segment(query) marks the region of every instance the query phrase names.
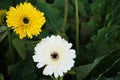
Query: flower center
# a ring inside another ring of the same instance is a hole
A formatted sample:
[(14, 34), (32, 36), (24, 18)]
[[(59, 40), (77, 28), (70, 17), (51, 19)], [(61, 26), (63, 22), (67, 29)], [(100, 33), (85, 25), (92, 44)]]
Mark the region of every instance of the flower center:
[(29, 23), (29, 19), (26, 17), (23, 18), (23, 23), (28, 24)]
[(51, 58), (54, 60), (58, 60), (59, 56), (57, 52), (53, 52), (52, 54), (51, 52)]

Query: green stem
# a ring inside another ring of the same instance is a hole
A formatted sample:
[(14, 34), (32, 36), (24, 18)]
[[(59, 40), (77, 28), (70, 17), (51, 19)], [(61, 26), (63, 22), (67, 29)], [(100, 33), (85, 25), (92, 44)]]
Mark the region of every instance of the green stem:
[(63, 80), (63, 76), (62, 78), (61, 76), (59, 80)]
[(76, 51), (79, 51), (79, 21), (78, 8), (78, 0), (75, 0), (75, 10), (76, 22)]
[(13, 49), (11, 36), (10, 29), (8, 27), (7, 31), (8, 29), (8, 36), (9, 48), (9, 52), (10, 50), (9, 54), (10, 60), (12, 64), (14, 62), (13, 55)]
[(61, 30), (63, 33), (66, 25), (68, 13), (68, 0), (64, 0), (64, 19)]

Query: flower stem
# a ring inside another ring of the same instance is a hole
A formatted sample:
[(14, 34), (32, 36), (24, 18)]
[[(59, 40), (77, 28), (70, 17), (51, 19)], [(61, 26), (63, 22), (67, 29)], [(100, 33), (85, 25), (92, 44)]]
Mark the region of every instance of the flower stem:
[(63, 76), (62, 78), (61, 76), (59, 80), (63, 80)]
[(15, 62), (14, 61), (13, 57), (14, 59), (13, 50), (12, 42), (10, 30), (8, 27), (7, 31), (8, 29), (8, 39), (9, 45), (9, 49), (10, 53), (9, 51), (9, 56), (11, 63)]
[(78, 8), (78, 0), (75, 0), (75, 10), (76, 22), (76, 50), (79, 51), (79, 21)]
[(61, 30), (63, 33), (66, 25), (68, 13), (68, 0), (64, 0), (64, 19)]

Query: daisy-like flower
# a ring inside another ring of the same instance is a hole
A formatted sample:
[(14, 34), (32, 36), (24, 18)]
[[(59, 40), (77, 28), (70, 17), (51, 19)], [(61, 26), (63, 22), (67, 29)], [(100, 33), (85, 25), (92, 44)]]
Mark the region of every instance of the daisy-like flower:
[(21, 39), (27, 36), (28, 38), (32, 38), (34, 34), (35, 35), (37, 36), (41, 31), (41, 28), (44, 24), (46, 21), (44, 15), (44, 13), (39, 11), (40, 10), (37, 10), (33, 5), (32, 7), (31, 3), (23, 2), (25, 3), (20, 3), (20, 5), (17, 5), (15, 9), (15, 7), (10, 7), (9, 11), (7, 13), (7, 17), (6, 15), (7, 20), (6, 20), (8, 27), (10, 27), (17, 33), (15, 34), (19, 34), (20, 38)]
[(36, 45), (35, 50), (35, 55), (33, 55), (33, 58), (34, 62), (38, 62), (37, 67), (40, 68), (44, 66), (45, 66), (44, 71), (43, 69), (43, 74), (46, 75), (50, 75), (54, 74), (54, 75), (57, 79), (59, 76), (63, 76), (63, 73), (65, 73), (69, 70), (74, 66), (74, 58), (76, 57), (75, 52), (74, 48), (73, 50), (72, 48), (71, 50), (72, 44), (67, 42), (67, 41), (63, 39), (59, 36), (56, 36), (52, 35), (51, 37), (47, 37), (43, 39)]

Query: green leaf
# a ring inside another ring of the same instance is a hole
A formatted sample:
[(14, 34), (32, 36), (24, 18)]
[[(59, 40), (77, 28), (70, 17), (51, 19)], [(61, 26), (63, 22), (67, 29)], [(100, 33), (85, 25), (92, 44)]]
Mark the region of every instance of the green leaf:
[(8, 68), (8, 73), (11, 77), (11, 80), (35, 80), (37, 76), (35, 72), (35, 67), (32, 61), (33, 60), (24, 60), (26, 61), (22, 61), (14, 65), (10, 65)]
[(7, 27), (5, 26), (1, 26), (0, 29), (0, 42), (2, 42), (7, 35)]
[(72, 69), (66, 73), (71, 74), (73, 75), (76, 74), (75, 68)]
[(78, 9), (80, 10), (78, 10), (82, 17), (84, 17), (88, 14), (86, 12), (86, 8), (85, 1), (87, 0), (79, 0), (78, 3)]
[(94, 15), (102, 15), (104, 8), (105, 10), (106, 0), (97, 0), (93, 2), (90, 7), (91, 7), (91, 13)]
[(1, 33), (0, 34), (0, 42), (2, 42), (4, 40), (8, 33), (9, 32), (5, 31)]
[[(120, 54), (118, 53), (120, 53), (120, 49), (114, 51), (110, 53), (109, 53), (106, 55), (100, 60), (99, 61), (97, 64), (91, 71), (87, 77), (87, 79), (88, 79), (94, 76), (94, 77), (97, 76), (103, 76), (104, 74), (105, 73), (110, 70), (111, 66), (117, 63), (115, 62), (120, 58)], [(103, 66), (103, 67), (102, 68), (102, 66)]]
[(113, 66), (111, 66), (101, 75), (105, 75), (109, 77), (111, 76), (115, 76), (119, 71), (120, 73), (120, 58), (116, 60), (112, 65)]
[(103, 77), (95, 79), (93, 80), (114, 80), (114, 78), (110, 78)]
[(119, 48), (119, 47), (115, 41), (116, 38), (119, 32), (120, 28), (118, 25), (112, 25), (114, 26), (105, 27), (99, 30), (98, 29), (98, 34), (93, 36), (91, 39), (93, 43), (93, 44), (94, 49), (93, 47), (95, 54), (96, 57), (100, 57), (105, 55), (112, 51), (113, 51)]
[(0, 33), (5, 32), (3, 31), (7, 31), (7, 26), (1, 26), (0, 29)]
[(50, 25), (46, 27), (52, 26), (53, 29), (57, 31), (58, 31), (59, 27), (60, 28), (57, 24), (60, 17), (60, 15), (59, 17), (60, 13), (59, 10), (55, 7), (49, 4), (48, 4), (43, 0), (37, 0), (36, 7), (40, 9), (41, 12), (42, 10), (45, 14), (46, 20), (46, 22), (47, 20), (46, 25)]
[(1, 0), (0, 3), (0, 9), (8, 9), (10, 5), (11, 7), (12, 4), (12, 0), (8, 0), (4, 1), (6, 0)]
[(26, 58), (26, 53), (24, 41), (19, 39), (14, 39), (12, 42), (14, 47), (19, 55), (23, 60)]
[[(96, 58), (94, 62), (90, 64), (85, 65), (77, 67), (76, 70), (77, 76), (77, 80), (83, 80), (83, 79), (87, 80), (92, 78), (93, 77), (100, 76), (100, 78), (107, 72), (111, 69), (113, 69), (113, 67), (118, 65), (119, 60), (118, 59), (120, 58), (120, 54), (118, 53), (120, 53), (120, 49), (119, 49), (117, 50), (116, 50), (102, 57), (98, 58)], [(103, 66), (105, 67), (102, 67)]]
[(75, 71), (76, 70), (77, 75), (75, 76), (77, 76), (77, 80), (83, 80), (92, 70), (98, 63), (101, 59), (102, 58), (99, 58), (95, 59), (95, 61), (93, 63), (81, 66), (77, 67), (76, 67)]
[(28, 40), (24, 43), (26, 43), (26, 47), (27, 57), (28, 59), (30, 57), (31, 59), (31, 56), (35, 55), (34, 54), (34, 49), (36, 45), (36, 43), (41, 42), (39, 41), (28, 41)]
[(120, 16), (120, 0), (116, 0), (112, 1), (113, 4), (112, 5), (113, 9), (111, 10), (110, 17), (109, 16), (110, 23), (115, 24), (120, 24), (120, 20), (119, 22)]

